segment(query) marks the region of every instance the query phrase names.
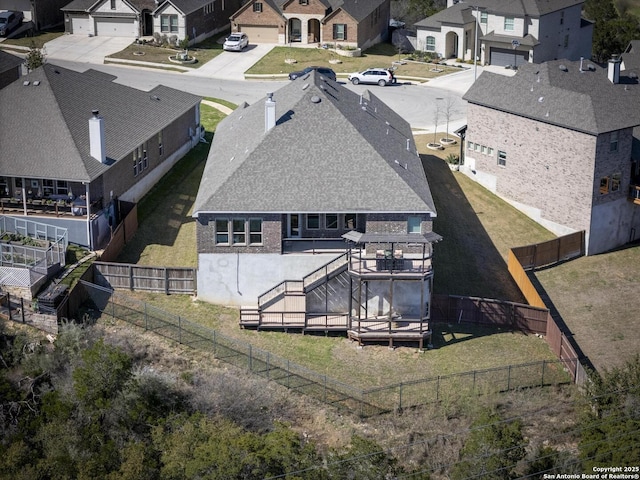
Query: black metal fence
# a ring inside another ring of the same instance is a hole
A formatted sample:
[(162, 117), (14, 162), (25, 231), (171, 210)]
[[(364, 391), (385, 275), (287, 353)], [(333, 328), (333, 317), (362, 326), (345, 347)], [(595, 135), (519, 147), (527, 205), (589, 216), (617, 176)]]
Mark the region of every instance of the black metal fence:
[(475, 395), (566, 383), (570, 383), (570, 377), (560, 361), (544, 361), (428, 378), (370, 389), (363, 389), (348, 385), (242, 341), (224, 335), (214, 330), (189, 321), (184, 318), (101, 286), (84, 281), (80, 281), (93, 308), (108, 316), (124, 321), (184, 345), (213, 353), (217, 359), (249, 371), (270, 381), (274, 381), (292, 390), (365, 417), (391, 411), (423, 405), (434, 402), (454, 401), (464, 395)]

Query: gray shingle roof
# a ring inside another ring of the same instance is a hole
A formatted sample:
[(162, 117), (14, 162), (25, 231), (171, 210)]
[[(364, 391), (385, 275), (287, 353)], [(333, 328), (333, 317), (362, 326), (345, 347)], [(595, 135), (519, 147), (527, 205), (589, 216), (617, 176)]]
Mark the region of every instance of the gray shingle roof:
[[(580, 61), (574, 62), (564, 60), (547, 62), (542, 64), (526, 64), (521, 66), (515, 76), (510, 77), (487, 72), (482, 73), (463, 98), (469, 102), (594, 135), (614, 130), (640, 125), (640, 86), (628, 71), (621, 73), (620, 84), (614, 84), (608, 80), (606, 69), (587, 61), (583, 63), (583, 72), (580, 71)], [(566, 66), (566, 71), (559, 67)]]
[[(327, 8), (331, 8), (329, 15), (341, 8), (347, 13), (353, 17), (356, 21), (360, 21), (368, 16), (375, 9), (386, 2), (386, 0), (321, 0), (321, 3), (325, 4)], [(282, 14), (283, 12), (283, 6), (288, 0), (275, 0), (275, 6), (278, 12)]]
[(360, 96), (312, 71), (308, 76), (300, 77), (275, 93), (277, 125), (265, 133), (265, 102), (241, 106), (218, 125), (194, 207), (194, 217), (203, 212), (428, 212), (435, 216), (435, 209), (422, 165), (416, 151), (409, 124), (367, 90)]
[(46, 64), (0, 91), (0, 104), (12, 107), (0, 109), (0, 174), (8, 176), (41, 177), (45, 174), (50, 178), (74, 181), (90, 181), (98, 177), (110, 167), (90, 157), (88, 121), (92, 110), (97, 109), (104, 120), (107, 157), (112, 163), (120, 160), (137, 146), (150, 138), (200, 101), (200, 97), (162, 86), (147, 92), (115, 83), (112, 76), (93, 71), (81, 73), (50, 64)]
[(165, 4), (170, 3), (184, 14), (189, 14), (199, 9), (203, 8), (206, 4), (211, 3), (211, 0), (165, 0), (160, 2), (153, 10), (158, 10), (164, 7)]
[(565, 8), (584, 3), (585, 0), (474, 0), (466, 2), (460, 2), (431, 16), (416, 23), (416, 26), (427, 28), (439, 28), (442, 23), (448, 23), (458, 25), (462, 25), (475, 21), (470, 11), (477, 7), (484, 9), (490, 14), (520, 17), (528, 16), (533, 17), (539, 17)]
[(0, 73), (13, 69), (24, 63), (23, 59), (17, 56), (7, 53), (0, 49)]
[[(62, 8), (63, 11), (83, 11), (87, 12), (100, 3), (100, 0), (73, 0)], [(127, 0), (127, 3), (133, 7), (139, 14), (144, 9), (154, 10), (157, 6), (154, 0)]]

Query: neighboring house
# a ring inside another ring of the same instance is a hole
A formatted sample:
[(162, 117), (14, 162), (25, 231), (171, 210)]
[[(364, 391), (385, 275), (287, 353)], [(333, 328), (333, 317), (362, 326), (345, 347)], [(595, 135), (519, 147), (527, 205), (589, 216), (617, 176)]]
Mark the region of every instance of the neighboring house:
[(347, 330), (356, 319), (392, 319), (402, 316), (406, 322), (417, 321), (424, 328), (429, 317), (433, 274), (431, 267), (431, 243), (441, 238), (431, 230), (436, 211), (409, 124), (368, 91), (358, 95), (313, 71), (282, 88), (263, 103), (241, 105), (218, 125), (194, 206), (198, 257), (198, 297), (210, 302), (251, 307), (254, 317), (242, 325), (259, 327)]
[(621, 62), (617, 58), (609, 61), (607, 69), (586, 61), (552, 61), (537, 65), (526, 64), (512, 77), (486, 72), (482, 73), (463, 98), (468, 101), (465, 160), (461, 170), (553, 232), (559, 235), (586, 230), (587, 254), (597, 254), (640, 238), (640, 159), (639, 152), (640, 98), (639, 69), (621, 71)]
[(158, 2), (158, 6), (153, 12), (153, 31), (169, 37), (175, 35), (181, 40), (188, 36), (191, 44), (200, 42), (206, 38), (229, 28), (229, 16), (240, 8), (243, 0), (165, 0)]
[(176, 42), (188, 36), (193, 44), (229, 27), (229, 16), (241, 6), (241, 0), (166, 0), (162, 1), (150, 0), (74, 0), (62, 9), (65, 15), (65, 28), (67, 33), (92, 35), (129, 37), (133, 39), (158, 34), (173, 37)]
[(527, 63), (538, 63), (563, 58), (574, 60), (591, 57), (593, 24), (582, 18), (583, 0), (529, 0), (515, 1), (493, 0), (479, 0), (472, 2), (458, 2), (448, 0), (448, 8), (415, 24), (416, 30), (416, 49), (434, 53), (444, 58), (459, 58), (463, 60), (473, 60), (475, 54), (481, 65), (518, 66)]
[(62, 7), (67, 4), (69, 0), (0, 0), (0, 10), (22, 11), (24, 15), (24, 21), (33, 23), (35, 30), (42, 30), (63, 24), (63, 15), (61, 11)]
[(80, 73), (47, 63), (0, 91), (0, 104), (11, 107), (0, 109), (0, 207), (2, 214), (31, 220), (68, 229), (70, 242), (94, 249), (102, 248), (110, 238), (110, 228), (118, 218), (117, 199), (135, 203), (187, 152), (200, 140), (200, 97), (162, 86), (146, 91), (138, 90), (113, 82), (116, 77), (92, 70)]
[(242, 31), (248, 35), (251, 43), (271, 43), (284, 45), (289, 43), (312, 44), (337, 44), (365, 49), (375, 44), (386, 40), (388, 36), (390, 15), (390, 0), (369, 0), (365, 1), (351, 0), (251, 0), (230, 17), (233, 31)]
[(0, 89), (1, 89), (20, 78), (22, 71), (22, 64), (24, 63), (24, 59), (8, 53), (0, 49)]

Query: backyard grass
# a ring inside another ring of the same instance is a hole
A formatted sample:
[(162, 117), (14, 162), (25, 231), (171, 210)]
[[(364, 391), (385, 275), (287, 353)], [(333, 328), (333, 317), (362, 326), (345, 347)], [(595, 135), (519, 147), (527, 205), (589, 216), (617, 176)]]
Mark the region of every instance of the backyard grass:
[[(138, 206), (139, 227), (134, 238), (118, 257), (118, 262), (155, 266), (196, 267), (197, 261), (195, 246), (195, 220), (190, 216), (211, 143), (200, 143), (173, 167), (170, 171), (142, 200)], [(206, 140), (210, 142), (217, 123), (225, 117), (220, 111), (201, 103), (201, 122), (207, 131)], [(210, 100), (221, 103), (217, 98)]]
[[(382, 67), (387, 68), (391, 67), (393, 62), (401, 60), (405, 56), (399, 56), (396, 49), (391, 44), (379, 44), (363, 52), (362, 57), (343, 57), (330, 50), (318, 48), (276, 47), (244, 73), (261, 75), (276, 74), (286, 74), (313, 65), (329, 66), (339, 75), (364, 70), (371, 67)], [(459, 68), (427, 63), (407, 61), (403, 64), (397, 65), (396, 75), (403, 76), (425, 78), (431, 78), (455, 71), (459, 71)], [(296, 64), (289, 64), (284, 61), (291, 58), (296, 59)], [(333, 64), (329, 60), (339, 60), (343, 63)]]
[(64, 34), (64, 29), (55, 29), (39, 32), (25, 31), (15, 38), (8, 38), (4, 40), (3, 45), (14, 45), (24, 47), (31, 47), (32, 43), (36, 48), (42, 48), (44, 44)]

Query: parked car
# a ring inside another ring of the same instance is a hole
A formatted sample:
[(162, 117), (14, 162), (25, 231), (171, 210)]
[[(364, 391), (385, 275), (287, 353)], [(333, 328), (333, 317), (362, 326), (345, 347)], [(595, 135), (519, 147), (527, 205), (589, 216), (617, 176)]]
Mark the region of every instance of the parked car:
[(233, 33), (225, 39), (223, 46), (223, 50), (230, 51), (241, 51), (248, 46), (249, 42), (248, 36), (245, 33), (239, 32), (237, 33)]
[(302, 70), (289, 73), (289, 79), (294, 80), (299, 77), (305, 75), (310, 72), (314, 70), (323, 75), (329, 78), (334, 81), (336, 81), (336, 73), (331, 69), (327, 67), (315, 66), (309, 66)]
[(388, 85), (397, 82), (391, 70), (382, 68), (371, 68), (364, 71), (349, 74), (348, 79), (355, 85), (360, 83), (375, 84), (382, 86)]
[(9, 11), (0, 12), (0, 36), (6, 36), (13, 30), (22, 24), (23, 20), (23, 13), (19, 11), (15, 12)]

